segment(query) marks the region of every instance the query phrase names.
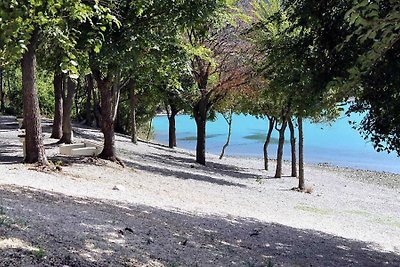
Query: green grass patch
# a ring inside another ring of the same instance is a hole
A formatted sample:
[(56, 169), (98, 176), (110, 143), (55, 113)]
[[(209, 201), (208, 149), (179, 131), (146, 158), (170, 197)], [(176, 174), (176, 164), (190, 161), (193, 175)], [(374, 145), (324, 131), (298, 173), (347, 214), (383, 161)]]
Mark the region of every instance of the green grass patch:
[(331, 215), (333, 212), (330, 210), (325, 209), (321, 209), (314, 207), (303, 205), (298, 205), (294, 207), (295, 209), (312, 213), (320, 215)]
[(400, 228), (400, 221), (391, 217), (384, 217), (382, 218), (375, 218), (372, 222), (383, 225), (392, 226), (398, 228)]
[(351, 211), (346, 211), (346, 213), (354, 215), (357, 215), (365, 217), (370, 217), (373, 215), (365, 211), (359, 210), (349, 210)]
[(34, 250), (33, 249), (32, 253), (35, 257), (39, 259), (43, 258), (46, 254), (45, 250), (43, 248), (39, 248)]

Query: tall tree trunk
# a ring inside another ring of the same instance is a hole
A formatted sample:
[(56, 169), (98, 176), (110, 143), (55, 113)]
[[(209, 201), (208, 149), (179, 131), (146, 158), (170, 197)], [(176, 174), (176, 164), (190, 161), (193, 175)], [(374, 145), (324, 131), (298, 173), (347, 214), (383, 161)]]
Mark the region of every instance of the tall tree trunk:
[(131, 119), (131, 139), (132, 143), (137, 144), (138, 142), (137, 124), (136, 117), (136, 113), (138, 97), (135, 91), (135, 89), (133, 83), (130, 89), (130, 109), (131, 115), (130, 113)]
[(178, 112), (178, 111), (175, 105), (171, 103), (170, 106), (170, 112), (168, 112), (168, 115), (167, 115), (169, 123), (169, 147), (172, 148), (176, 147), (177, 143), (176, 138), (176, 116)]
[(151, 118), (149, 124), (149, 128), (147, 133), (146, 140), (149, 141), (150, 139), (152, 129), (153, 125), (153, 118)]
[(291, 150), (291, 176), (293, 177), (297, 177), (297, 163), (296, 150), (296, 146), (295, 129), (293, 123), (291, 119), (288, 120), (288, 125), (290, 130), (290, 134)]
[(301, 116), (299, 116), (298, 118), (298, 122), (299, 142), (299, 185), (299, 189), (301, 190), (305, 190), (305, 186), (304, 167), (304, 141), (303, 124), (303, 120)]
[(76, 120), (79, 122), (83, 121), (81, 112), (82, 106), (82, 102), (79, 101), (79, 97), (81, 89), (82, 89), (79, 80), (76, 81), (75, 91), (73, 99), (73, 105), (75, 106), (76, 116)]
[(101, 106), (100, 106), (98, 92), (94, 90), (93, 91), (94, 108), (94, 117), (96, 121), (97, 126), (100, 127), (102, 126), (102, 115)]
[(286, 119), (283, 119), (281, 128), (279, 131), (279, 140), (277, 154), (277, 162), (276, 169), (275, 178), (280, 178), (282, 177), (282, 173), (283, 155), (283, 151), (285, 139), (285, 132), (287, 127), (287, 123)]
[(26, 132), (25, 141), (26, 155), (24, 161), (27, 163), (37, 163), (43, 165), (47, 165), (48, 163), (45, 153), (43, 142), (42, 130), (37, 88), (36, 87), (36, 48), (38, 37), (38, 30), (34, 29), (28, 46), (28, 50), (24, 53), (22, 60), (22, 76), (23, 98), (24, 121), (27, 122), (25, 126)]
[(70, 144), (73, 142), (72, 125), (71, 121), (72, 109), (74, 103), (74, 99), (77, 83), (70, 78), (67, 78), (66, 87), (66, 95), (64, 99), (63, 106), (63, 112), (62, 133), (62, 137), (59, 142), (60, 143)]
[(54, 116), (51, 138), (58, 139), (62, 138), (62, 129), (63, 107), (63, 78), (61, 73), (55, 71), (53, 81), (55, 99)]
[(111, 77), (102, 78), (101, 72), (96, 69), (92, 71), (97, 83), (100, 92), (101, 110), (102, 130), (104, 137), (104, 146), (102, 151), (98, 157), (108, 160), (115, 161), (119, 161), (116, 155), (115, 144), (114, 122), (113, 118), (112, 107), (112, 103), (111, 84), (112, 80)]
[(276, 118), (274, 117), (268, 117), (268, 124), (269, 124), (265, 142), (263, 147), (264, 157), (264, 168), (267, 172), (269, 169), (269, 164), (268, 147), (269, 146), (271, 139), (272, 133), (274, 129), (276, 121)]
[(91, 74), (89, 74), (86, 76), (87, 84), (87, 94), (86, 105), (85, 109), (86, 109), (85, 115), (86, 119), (86, 125), (91, 126), (92, 126), (92, 103), (91, 105), (92, 98), (92, 94), (94, 90), (93, 78)]
[(205, 157), (206, 141), (206, 129), (207, 109), (207, 105), (206, 100), (203, 96), (195, 106), (193, 109), (194, 117), (196, 122), (197, 128), (197, 135), (196, 156), (196, 162), (202, 165), (205, 165), (206, 161)]
[(5, 95), (3, 73), (4, 73), (3, 69), (0, 68), (0, 112), (4, 114), (5, 112)]
[(221, 153), (219, 157), (219, 159), (222, 159), (225, 153), (226, 148), (229, 146), (232, 132), (233, 113), (233, 112), (232, 108), (231, 110), (230, 108), (228, 115), (223, 115), (226, 122), (227, 122), (228, 126), (228, 131), (227, 140), (222, 149)]

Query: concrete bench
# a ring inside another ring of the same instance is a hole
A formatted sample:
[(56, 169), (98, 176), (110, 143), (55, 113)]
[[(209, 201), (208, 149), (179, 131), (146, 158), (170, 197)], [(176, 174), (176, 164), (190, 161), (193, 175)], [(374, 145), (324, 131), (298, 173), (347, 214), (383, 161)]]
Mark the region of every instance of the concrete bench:
[(77, 143), (75, 144), (62, 144), (59, 146), (59, 150), (60, 154), (67, 155), (71, 155), (72, 151), (72, 149), (83, 148), (85, 148), (85, 144), (83, 143)]
[(100, 154), (101, 153), (103, 149), (103, 145), (101, 145), (97, 143), (90, 141), (85, 141), (87, 140), (83, 141), (83, 143), (84, 143), (86, 147), (95, 147), (96, 149), (96, 156)]
[(26, 156), (26, 150), (25, 139), (26, 135), (24, 130), (23, 132), (21, 131), (18, 135), (19, 140), (22, 144), (23, 148), (23, 155), (25, 159)]
[(84, 147), (82, 148), (76, 148), (71, 150), (71, 155), (74, 156), (98, 156), (96, 147)]
[(71, 144), (64, 144), (60, 145), (59, 150), (60, 148), (60, 154), (66, 155), (77, 156), (95, 156), (99, 155), (102, 151), (103, 147), (99, 145), (89, 141), (85, 141), (81, 143)]

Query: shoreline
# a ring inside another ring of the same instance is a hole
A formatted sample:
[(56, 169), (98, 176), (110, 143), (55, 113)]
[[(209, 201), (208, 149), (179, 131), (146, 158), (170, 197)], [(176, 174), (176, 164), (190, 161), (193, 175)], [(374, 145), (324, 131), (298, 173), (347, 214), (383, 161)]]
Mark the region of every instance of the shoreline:
[[(359, 133), (352, 128), (344, 121), (338, 121), (337, 124), (327, 127), (323, 127), (318, 124), (307, 124), (307, 134), (305, 142), (305, 160), (310, 164), (323, 164), (327, 163), (333, 166), (345, 167), (348, 168), (400, 174), (400, 158), (394, 152), (390, 154), (383, 152), (380, 153), (374, 150), (371, 144), (366, 143), (361, 137)], [(232, 156), (263, 158), (262, 148), (264, 141), (264, 122), (256, 118), (252, 117), (238, 116), (236, 123), (237, 129), (233, 129), (233, 133), (231, 139), (231, 143), (226, 152), (228, 154)], [(177, 122), (177, 136), (178, 146), (191, 150), (195, 150), (195, 142), (196, 136), (195, 125), (192, 119), (186, 116), (180, 116)], [(207, 150), (213, 154), (219, 155), (220, 151), (226, 140), (226, 128), (224, 122), (219, 120), (213, 122), (209, 122), (208, 128)], [(154, 121), (153, 125), (155, 130), (155, 138), (159, 142), (166, 144), (168, 143), (168, 125), (167, 120), (162, 117), (157, 117)], [(290, 160), (290, 149), (288, 145), (285, 145), (285, 159)], [(275, 158), (276, 145), (271, 144), (270, 149), (270, 155)], [(249, 137), (255, 136), (262, 139), (253, 139)]]
[[(395, 172), (382, 170), (378, 170), (365, 168), (361, 168), (349, 166), (343, 166), (336, 164), (328, 162), (305, 161), (305, 165), (313, 166), (318, 167), (323, 167), (335, 169), (340, 169), (352, 171), (363, 171), (373, 173), (398, 176), (400, 177), (400, 172)], [(263, 161), (263, 157), (254, 155), (254, 156), (244, 154), (242, 155), (236, 154), (230, 155), (226, 152), (224, 157), (241, 159), (245, 159), (258, 160)], [(152, 140), (150, 141), (141, 141), (144, 142), (149, 142), (156, 145), (160, 145), (169, 148), (168, 145), (157, 140)], [(185, 151), (195, 156), (195, 150), (184, 148), (178, 146), (175, 148)], [(206, 152), (207, 155), (211, 155), (217, 157), (220, 155), (212, 152)], [(291, 161), (287, 159), (282, 160), (286, 163), (290, 163)], [(276, 158), (269, 158), (270, 161), (276, 161)], [(262, 163), (262, 161), (260, 165), (264, 163)], [(228, 148), (229, 150), (229, 145)]]
[[(396, 173), (385, 171), (370, 170), (359, 168), (346, 167), (325, 163), (313, 163), (305, 162), (305, 168), (317, 169), (319, 170), (337, 172), (345, 174), (347, 178), (364, 183), (372, 183), (379, 186), (382, 186), (394, 189), (400, 189), (400, 173)], [(239, 161), (243, 160), (250, 161), (258, 166), (260, 171), (264, 171), (263, 166), (263, 157), (258, 157), (231, 155), (225, 155), (222, 161), (222, 163), (225, 158)], [(170, 151), (178, 151), (187, 155), (190, 155), (193, 159), (194, 164), (195, 162), (195, 152), (196, 151), (179, 147), (177, 147)], [(170, 150), (169, 146), (155, 140), (146, 141), (144, 140), (138, 140), (143, 143), (163, 147)], [(214, 161), (219, 161), (219, 155), (211, 153), (206, 153), (206, 167), (208, 158)], [(275, 167), (276, 159), (270, 158), (271, 167)], [(289, 166), (291, 162), (290, 160), (283, 160), (285, 166)], [(307, 183), (307, 176), (306, 181)]]

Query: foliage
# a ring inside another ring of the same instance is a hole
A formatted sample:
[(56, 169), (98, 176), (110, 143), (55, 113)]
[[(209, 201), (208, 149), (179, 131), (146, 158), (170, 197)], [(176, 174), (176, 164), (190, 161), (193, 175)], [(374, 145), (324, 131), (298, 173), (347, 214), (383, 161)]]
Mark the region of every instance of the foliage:
[(400, 48), (400, 2), (391, 0), (377, 0), (375, 1), (359, 1), (347, 12), (346, 17), (349, 23), (354, 27), (354, 31), (348, 36), (346, 41), (348, 42), (352, 39), (356, 39), (358, 43), (364, 47), (363, 51), (357, 59), (353, 62), (353, 66), (349, 70), (349, 74), (346, 80), (342, 81), (343, 87), (347, 90), (355, 90), (356, 101), (351, 107), (349, 112), (358, 112), (366, 114), (358, 128), (364, 136), (365, 139), (370, 139), (378, 151), (396, 151), (400, 156), (400, 112), (397, 105), (400, 101), (399, 87), (400, 89), (400, 66), (399, 62)]
[[(99, 22), (102, 22), (103, 17), (107, 18), (107, 9), (98, 5), (96, 1), (92, 7), (80, 1), (70, 0), (61, 0), (51, 1), (37, 0), (25, 1), (5, 0), (0, 3), (0, 34), (2, 37), (0, 43), (0, 64), (7, 65), (18, 60), (27, 49), (27, 45), (30, 39), (32, 33), (35, 29), (48, 36), (52, 35), (56, 46), (63, 50), (62, 61), (60, 66), (64, 72), (69, 72), (75, 78), (77, 74), (77, 69), (76, 56), (74, 53), (74, 49), (77, 43), (76, 39), (80, 32), (70, 26), (74, 23), (87, 23), (96, 29), (100, 29)], [(92, 38), (87, 40), (95, 45), (99, 44), (97, 39)], [(97, 22), (92, 21), (92, 17), (96, 17)], [(113, 20), (112, 16), (109, 20)]]

